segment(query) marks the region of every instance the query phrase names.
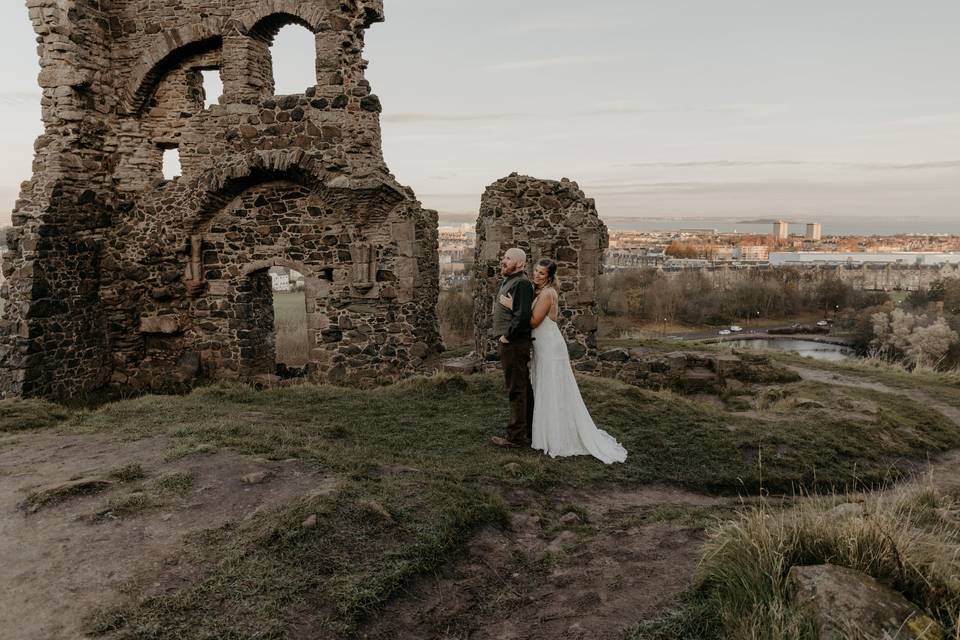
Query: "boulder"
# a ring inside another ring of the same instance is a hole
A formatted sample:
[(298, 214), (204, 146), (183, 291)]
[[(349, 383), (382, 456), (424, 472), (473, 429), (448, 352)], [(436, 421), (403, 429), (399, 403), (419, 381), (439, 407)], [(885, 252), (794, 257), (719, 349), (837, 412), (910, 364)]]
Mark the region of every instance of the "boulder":
[(843, 640), (849, 637), (884, 638), (906, 640), (944, 640), (944, 630), (940, 625), (901, 595), (867, 575), (848, 568), (826, 564), (813, 566), (795, 566), (790, 569), (787, 579), (787, 587), (794, 603), (810, 612), (816, 624), (819, 640)]
[(694, 394), (699, 393), (713, 394), (720, 393), (719, 380), (714, 372), (707, 369), (699, 368), (686, 370), (674, 378), (673, 387), (684, 393)]
[(630, 360), (630, 354), (627, 349), (619, 348), (615, 348), (604, 352), (599, 355), (600, 360), (605, 361), (626, 362)]
[(480, 370), (482, 363), (479, 358), (468, 356), (448, 359), (442, 363), (442, 371), (450, 373), (455, 373), (467, 375), (474, 374)]

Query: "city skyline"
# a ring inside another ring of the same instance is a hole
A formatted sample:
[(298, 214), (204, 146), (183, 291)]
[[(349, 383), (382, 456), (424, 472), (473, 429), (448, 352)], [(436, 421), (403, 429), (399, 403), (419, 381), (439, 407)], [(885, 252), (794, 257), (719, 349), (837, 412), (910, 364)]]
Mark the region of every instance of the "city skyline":
[[(548, 178), (576, 179), (605, 219), (717, 219), (731, 222), (758, 217), (823, 223), (825, 229), (870, 222), (923, 225), (927, 231), (960, 232), (960, 88), (944, 80), (943, 70), (960, 54), (951, 26), (960, 22), (960, 6), (934, 0), (917, 9), (890, 2), (806, 3), (800, 7), (772, 8), (759, 2), (631, 2), (608, 0), (585, 7), (569, 0), (533, 1), (517, 6), (498, 0), (451, 10), (438, 0), (386, 0), (388, 23), (372, 27), (367, 39), (368, 78), (384, 104), (383, 125), (385, 159), (402, 183), (412, 186), (425, 205), (446, 214), (475, 215), (484, 186), (513, 171)], [(5, 124), (0, 152), (0, 224), (7, 224), (21, 181), (30, 179), (33, 141), (40, 132), (35, 43), (25, 7), (18, 2), (4, 6), (1, 51), (17, 62), (0, 70), (5, 89), (0, 98)], [(312, 81), (312, 38), (304, 29), (289, 27), (275, 46), (277, 82), (296, 93)]]

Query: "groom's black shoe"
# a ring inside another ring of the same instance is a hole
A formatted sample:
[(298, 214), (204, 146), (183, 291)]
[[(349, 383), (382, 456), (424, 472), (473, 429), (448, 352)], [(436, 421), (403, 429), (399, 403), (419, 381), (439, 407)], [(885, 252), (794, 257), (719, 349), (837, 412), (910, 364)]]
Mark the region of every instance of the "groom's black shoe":
[(499, 436), (495, 436), (491, 438), (491, 443), (496, 446), (503, 448), (520, 448), (524, 445), (520, 443), (513, 442), (505, 438)]

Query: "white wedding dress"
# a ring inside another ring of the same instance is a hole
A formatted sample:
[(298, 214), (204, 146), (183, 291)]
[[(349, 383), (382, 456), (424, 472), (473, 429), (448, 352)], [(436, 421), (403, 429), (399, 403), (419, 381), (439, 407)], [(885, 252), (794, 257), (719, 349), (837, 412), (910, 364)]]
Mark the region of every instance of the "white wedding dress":
[(570, 362), (567, 346), (557, 324), (549, 315), (533, 332), (534, 338), (530, 370), (534, 396), (534, 413), (532, 429), (532, 447), (554, 457), (591, 455), (607, 464), (626, 461), (627, 450), (607, 433), (596, 426), (583, 401)]

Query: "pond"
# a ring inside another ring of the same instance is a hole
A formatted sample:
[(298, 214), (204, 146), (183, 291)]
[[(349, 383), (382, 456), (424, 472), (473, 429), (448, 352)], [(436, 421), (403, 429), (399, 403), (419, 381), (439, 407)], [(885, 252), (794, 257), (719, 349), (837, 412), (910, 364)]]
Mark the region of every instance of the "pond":
[(818, 360), (837, 362), (857, 358), (856, 353), (853, 349), (841, 345), (827, 344), (809, 340), (789, 339), (753, 339), (751, 340), (732, 340), (726, 341), (722, 343), (736, 349), (757, 350), (771, 350), (796, 352), (802, 356), (808, 356)]

